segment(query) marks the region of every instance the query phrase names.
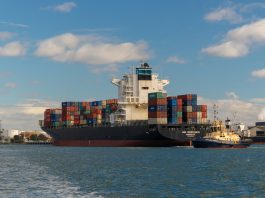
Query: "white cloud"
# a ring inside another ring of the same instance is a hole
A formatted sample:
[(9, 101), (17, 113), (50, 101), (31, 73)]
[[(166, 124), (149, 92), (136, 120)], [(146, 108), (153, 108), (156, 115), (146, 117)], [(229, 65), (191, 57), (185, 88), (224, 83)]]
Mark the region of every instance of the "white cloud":
[(100, 67), (93, 67), (91, 68), (92, 72), (97, 74), (100, 73), (105, 72), (112, 73), (112, 74), (118, 71), (118, 65), (114, 64), (109, 64), (111, 65), (108, 65)]
[(226, 92), (227, 97), (231, 99), (239, 99), (239, 97), (235, 92), (229, 91), (231, 92)]
[(172, 56), (167, 58), (167, 62), (172, 63), (181, 64), (185, 64), (186, 62), (186, 61), (176, 56)]
[(218, 118), (224, 121), (228, 116), (231, 119), (233, 119), (236, 112), (236, 120), (234, 121), (241, 121), (247, 125), (252, 126), (250, 125), (254, 125), (257, 120), (262, 120), (260, 116), (261, 110), (265, 106), (254, 102), (241, 100), (237, 99), (216, 99), (218, 100), (204, 98), (200, 98), (199, 103), (202, 104), (207, 104), (208, 106), (208, 119), (213, 120), (213, 106), (215, 103), (218, 107)]
[(206, 15), (205, 15), (204, 19), (210, 21), (221, 21), (225, 20), (230, 22), (233, 23), (238, 23), (242, 21), (243, 19), (243, 18), (240, 14), (236, 13), (236, 11), (232, 8), (220, 8), (211, 12)]
[(265, 44), (265, 19), (261, 19), (261, 20), (247, 24), (235, 29), (228, 32), (225, 37), (224, 41), (220, 44), (214, 45), (207, 48), (202, 49), (202, 52), (204, 52), (211, 55), (229, 58), (233, 58), (240, 57), (247, 55), (249, 52), (251, 47), (255, 44)]
[(249, 50), (247, 46), (243, 44), (231, 41), (230, 41), (223, 43), (219, 45), (213, 46), (206, 48), (202, 49), (202, 52), (206, 53), (210, 55), (224, 57), (234, 58), (246, 55), (247, 53), (248, 55)]
[(258, 119), (261, 121), (265, 121), (265, 108), (263, 108), (260, 113), (259, 112)]
[(4, 21), (0, 21), (0, 25), (1, 24), (9, 26), (17, 27), (22, 28), (28, 28), (29, 26), (29, 25), (17, 23), (10, 22)]
[(257, 2), (259, 3), (253, 3), (240, 5), (239, 7), (239, 11), (244, 12), (250, 12), (257, 9), (265, 9), (265, 3), (261, 3)]
[(256, 103), (265, 103), (265, 98), (253, 98), (249, 101)]
[(230, 2), (226, 7), (220, 7), (206, 14), (204, 17), (205, 20), (210, 21), (216, 22), (217, 21), (227, 21), (234, 24), (248, 21), (253, 20), (253, 18), (257, 18), (257, 14), (256, 10), (261, 9), (265, 9), (265, 3), (260, 3), (238, 4)]
[(256, 70), (252, 71), (251, 75), (254, 77), (261, 78), (265, 78), (265, 69), (260, 69), (262, 70)]
[(6, 83), (5, 86), (7, 88), (13, 89), (17, 87), (17, 84), (13, 82), (8, 82), (10, 83)]
[(36, 56), (46, 57), (56, 61), (63, 62), (77, 62), (90, 65), (101, 65), (105, 64), (108, 65), (122, 63), (130, 61), (137, 61), (149, 58), (149, 54), (147, 51), (148, 46), (145, 42), (141, 42), (133, 43), (129, 42), (119, 43), (118, 44), (114, 43), (106, 42), (102, 39), (96, 38), (92, 36), (80, 36), (69, 33), (60, 35), (42, 41), (38, 43), (38, 47), (36, 51)]
[(16, 41), (8, 43), (7, 44), (1, 47), (0, 45), (0, 56), (21, 56), (25, 54), (26, 53), (26, 49), (20, 42)]
[(65, 2), (65, 3), (58, 5), (57, 5), (53, 7), (54, 11), (68, 13), (66, 12), (71, 12), (73, 8), (74, 10), (74, 8), (78, 6), (73, 2)]
[(12, 38), (15, 34), (11, 32), (0, 32), (0, 40), (4, 41), (9, 39)]
[(3, 128), (8, 129), (30, 130), (40, 130), (40, 128), (38, 124), (38, 121), (43, 119), (44, 110), (48, 108), (57, 108), (61, 106), (59, 102), (55, 102), (42, 100), (38, 99), (30, 99), (32, 100), (27, 100), (19, 104), (6, 106), (2, 105), (0, 107), (0, 115), (2, 122), (2, 124)]

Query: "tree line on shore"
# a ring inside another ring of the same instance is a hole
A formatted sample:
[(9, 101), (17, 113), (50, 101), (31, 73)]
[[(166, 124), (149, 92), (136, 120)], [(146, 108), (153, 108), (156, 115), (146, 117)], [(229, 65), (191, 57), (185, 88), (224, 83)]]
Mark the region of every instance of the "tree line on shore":
[(43, 134), (33, 134), (28, 137), (24, 137), (21, 133), (20, 135), (15, 135), (11, 140), (12, 143), (23, 143), (27, 141), (41, 141), (45, 142), (51, 139)]

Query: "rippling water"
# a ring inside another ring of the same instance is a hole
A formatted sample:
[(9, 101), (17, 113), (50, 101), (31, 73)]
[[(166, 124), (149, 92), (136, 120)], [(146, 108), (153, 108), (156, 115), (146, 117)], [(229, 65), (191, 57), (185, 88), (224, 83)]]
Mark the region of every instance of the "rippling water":
[(0, 145), (0, 197), (117, 197), (265, 197), (265, 146), (253, 146), (247, 149), (204, 149), (182, 148), (90, 148), (56, 147), (48, 145)]

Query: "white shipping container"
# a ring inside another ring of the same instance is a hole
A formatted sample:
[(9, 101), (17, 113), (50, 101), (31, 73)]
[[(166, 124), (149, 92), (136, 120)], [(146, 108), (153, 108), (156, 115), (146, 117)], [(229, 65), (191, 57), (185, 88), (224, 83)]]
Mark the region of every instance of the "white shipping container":
[(56, 111), (55, 109), (53, 113), (56, 114), (62, 114), (62, 110), (60, 109), (56, 109)]
[(183, 106), (183, 112), (192, 112), (192, 106)]
[(207, 118), (202, 118), (201, 121), (202, 119), (202, 124), (208, 123), (207, 122)]
[(102, 100), (102, 106), (106, 106), (106, 100)]

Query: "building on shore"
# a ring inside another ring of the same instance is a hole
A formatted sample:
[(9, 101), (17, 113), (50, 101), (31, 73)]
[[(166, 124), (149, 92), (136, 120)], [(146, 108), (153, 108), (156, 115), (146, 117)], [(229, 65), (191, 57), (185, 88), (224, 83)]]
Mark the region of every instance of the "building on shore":
[(12, 138), (13, 140), (16, 136), (20, 136), (20, 141), (25, 142), (29, 141), (30, 140), (38, 141), (39, 140), (46, 141), (50, 142), (52, 139), (47, 133), (40, 131), (23, 131), (14, 129), (12, 130), (6, 130), (2, 129), (0, 135), (0, 142), (3, 143), (8, 143), (12, 142)]
[(256, 125), (248, 128), (248, 132), (247, 136), (250, 137), (264, 137), (265, 135), (265, 122), (256, 122)]

